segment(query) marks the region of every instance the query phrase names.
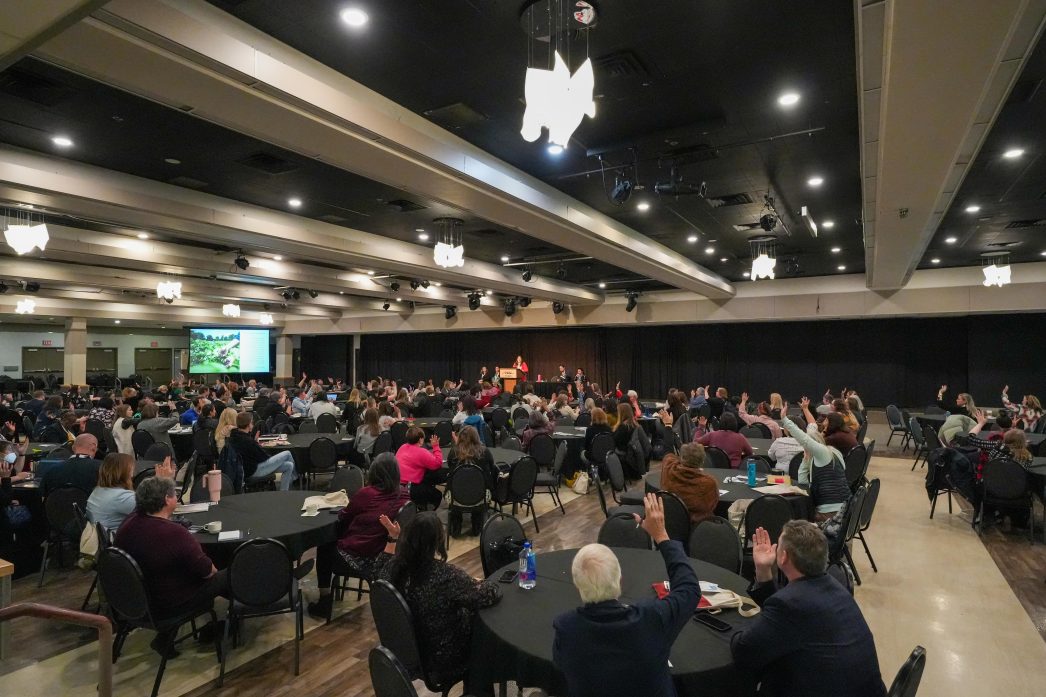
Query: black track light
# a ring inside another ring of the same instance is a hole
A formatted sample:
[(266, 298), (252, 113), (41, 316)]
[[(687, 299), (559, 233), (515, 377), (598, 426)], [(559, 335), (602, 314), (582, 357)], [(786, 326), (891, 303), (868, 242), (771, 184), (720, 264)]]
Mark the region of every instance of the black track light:
[(382, 307), (382, 308), (384, 311), (388, 311), (389, 310), (391, 306), (389, 302), (385, 302)]
[(554, 315), (559, 315), (564, 311), (565, 307), (563, 303), (558, 301), (552, 301), (552, 308)]
[(417, 304), (413, 301), (408, 301), (408, 307), (411, 311), (415, 310)]
[(399, 283), (395, 281), (394, 281), (389, 285), (390, 289), (394, 292), (399, 291), (400, 287)]
[(457, 307), (452, 305), (444, 306), (445, 312), (445, 319), (449, 320), (455, 318), (457, 311)]
[(558, 279), (562, 280), (566, 279), (567, 275), (567, 270), (565, 266), (561, 264), (557, 268), (555, 274)]
[(504, 310), (506, 317), (511, 317), (515, 314), (517, 309), (515, 300), (510, 298), (504, 301)]
[(318, 297), (319, 294), (318, 291), (309, 289), (308, 291), (309, 296), (314, 299)]
[(470, 310), (473, 311), (480, 309), (482, 295), (477, 292), (473, 292), (468, 295), (468, 305)]
[(293, 290), (291, 295), (294, 300), (299, 300), (301, 296), (301, 295), (299, 291), (295, 289), (296, 290)]
[(37, 282), (24, 282), (24, 291), (31, 293), (37, 293), (40, 289), (40, 284)]
[(0, 294), (3, 294), (7, 292), (8, 288), (8, 286), (2, 282), (0, 282)]
[(430, 282), (426, 280), (422, 280), (420, 284), (422, 288), (427, 289), (429, 288), (430, 284)]
[(530, 282), (533, 277), (533, 272), (527, 267), (522, 273), (522, 280), (525, 282)]
[(639, 293), (635, 291), (628, 291), (626, 295), (627, 301), (625, 308), (627, 312), (631, 312), (637, 307), (638, 303), (638, 297)]
[(286, 289), (281, 292), (281, 296), (282, 296), (284, 300), (289, 300), (291, 299), (293, 294), (291, 290), (290, 289)]
[(243, 253), (239, 253), (233, 263), (240, 269), (246, 271), (250, 265), (250, 263)]
[(527, 297), (520, 297), (517, 301), (519, 306), (525, 308), (530, 306), (531, 302), (531, 298)]
[(410, 286), (413, 291), (417, 291), (420, 286), (420, 282), (416, 280), (412, 280), (410, 283)]

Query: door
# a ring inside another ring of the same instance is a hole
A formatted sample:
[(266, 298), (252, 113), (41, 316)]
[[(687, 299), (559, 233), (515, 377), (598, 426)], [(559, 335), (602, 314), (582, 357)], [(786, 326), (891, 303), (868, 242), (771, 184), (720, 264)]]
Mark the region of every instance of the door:
[(88, 347), (86, 355), (86, 373), (88, 378), (96, 378), (100, 376), (108, 376), (109, 379), (105, 380), (104, 384), (108, 385), (112, 384), (112, 378), (117, 377), (118, 366), (117, 353), (117, 348), (108, 348)]
[(143, 379), (151, 379), (152, 385), (156, 386), (170, 382), (172, 378), (172, 349), (146, 348), (137, 348), (135, 352), (135, 373), (141, 375)]
[(46, 384), (48, 375), (55, 374), (60, 384), (64, 371), (64, 349), (49, 347), (22, 347), (22, 365), (23, 377), (27, 379), (42, 379)]

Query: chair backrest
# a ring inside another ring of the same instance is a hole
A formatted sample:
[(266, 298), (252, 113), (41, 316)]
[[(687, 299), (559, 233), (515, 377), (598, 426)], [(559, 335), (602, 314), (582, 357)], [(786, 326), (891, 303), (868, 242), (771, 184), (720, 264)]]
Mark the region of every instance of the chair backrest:
[(855, 535), (859, 527), (862, 510), (867, 493), (868, 487), (863, 485), (858, 487), (847, 505), (847, 509), (845, 515), (845, 541), (850, 541)]
[(888, 425), (892, 428), (899, 428), (897, 429), (905, 428), (903, 417), (900, 409), (895, 404), (891, 404), (886, 407), (886, 414), (888, 421)]
[(865, 438), (869, 427), (869, 422), (865, 419), (860, 425), (857, 432), (856, 437), (858, 444), (863, 444)]
[(500, 544), (507, 538), (517, 541), (522, 541), (527, 538), (522, 525), (514, 516), (510, 516), (503, 513), (495, 513), (484, 523), (480, 536), (480, 546), (481, 560), (484, 576), (488, 577), (504, 564), (498, 564), (496, 545)]
[(597, 464), (601, 464), (605, 463), (608, 454), (614, 452), (615, 448), (613, 434), (604, 432), (597, 434), (592, 440), (590, 448), (590, 460)]
[(525, 407), (521, 406), (517, 406), (512, 412), (511, 416), (514, 426), (518, 427), (521, 423), (524, 424), (529, 420), (529, 413)]
[(651, 539), (644, 529), (638, 527), (632, 515), (623, 513), (611, 515), (601, 526), (597, 538), (598, 542), (609, 547), (636, 548), (649, 550), (652, 546)]
[(143, 458), (149, 446), (156, 442), (151, 433), (140, 429), (135, 429), (132, 434), (131, 438), (134, 454), (139, 458)]
[(95, 523), (96, 534), (98, 546), (98, 552), (96, 556), (112, 545), (111, 544), (110, 531), (105, 528), (101, 523)]
[(660, 491), (657, 496), (662, 500), (666, 531), (671, 539), (687, 544), (690, 537), (690, 515), (685, 503), (674, 493), (664, 491)]
[(731, 469), (730, 459), (726, 452), (715, 446), (705, 446), (705, 454), (707, 463), (707, 467), (715, 469)]
[(942, 446), (938, 432), (931, 424), (923, 424), (921, 429), (924, 441), (929, 449), (935, 449)]
[(560, 415), (555, 421), (555, 427), (570, 427), (574, 425), (574, 417), (567, 415)]
[(865, 444), (867, 459), (865, 469), (866, 474), (871, 462), (876, 443), (876, 439), (872, 439), (866, 442)]
[(412, 679), (423, 678), (423, 665), (417, 641), (412, 613), (406, 601), (396, 588), (385, 579), (377, 579), (372, 582), (371, 587), (370, 607), (381, 644), (389, 649), (397, 656)]
[(321, 437), (314, 440), (309, 447), (309, 471), (314, 472), (331, 472), (336, 469), (338, 456), (335, 443), (330, 439), (325, 437)]
[(333, 414), (327, 413), (323, 413), (316, 420), (317, 431), (324, 433), (338, 433), (338, 424), (336, 419)]
[(301, 421), (298, 426), (298, 433), (318, 433), (319, 431), (317, 424), (314, 422), (305, 421)]
[(502, 429), (507, 425), (509, 417), (507, 410), (501, 407), (496, 407), (491, 413), (491, 420), (490, 418), (491, 427), (495, 429)]
[(692, 530), (688, 543), (689, 557), (714, 564), (735, 574), (740, 573), (742, 561), (742, 546), (737, 532), (726, 519), (716, 516), (698, 523)]
[(279, 425), (285, 424), (289, 423), (290, 418), (289, 415), (282, 411), (278, 411), (273, 417), (274, 424)]
[(988, 462), (983, 469), (984, 495), (986, 499), (999, 500), (1013, 500), (1026, 498), (1029, 491), (1027, 471), (1017, 462), (1008, 458), (997, 458)]
[(380, 645), (371, 649), (369, 656), (369, 667), (372, 685), (375, 697), (418, 697), (409, 672), (390, 650)]
[(561, 474), (563, 466), (565, 462), (568, 450), (567, 445), (565, 441), (561, 441), (556, 449), (556, 454), (552, 469), (552, 474), (558, 476)]
[(849, 573), (841, 561), (837, 561), (828, 565), (826, 569), (826, 573), (836, 579), (843, 587), (847, 589), (851, 596), (854, 592), (853, 581)]
[(392, 449), (392, 436), (390, 431), (382, 431), (376, 438), (371, 449), (371, 457), (381, 453), (390, 452)]
[(434, 430), (439, 440), (441, 448), (448, 448), (453, 446), (453, 422), (448, 420), (446, 421), (441, 421), (437, 423)]
[(154, 460), (161, 461), (169, 456), (173, 457), (173, 453), (171, 448), (168, 444), (161, 442), (156, 442), (148, 446), (142, 458), (145, 460)]
[(74, 524), (78, 522), (76, 508), (78, 507), (80, 511), (85, 511), (88, 497), (87, 493), (78, 488), (70, 486), (64, 486), (50, 492), (44, 502), (45, 515), (49, 526), (52, 530), (71, 535), (80, 531), (74, 529)]
[(549, 435), (543, 433), (535, 436), (530, 440), (528, 451), (529, 455), (542, 467), (551, 467), (554, 461), (556, 449), (554, 441)]
[(362, 469), (355, 465), (349, 465), (346, 467), (338, 470), (331, 479), (328, 489), (328, 491), (332, 491), (345, 490), (347, 494), (350, 498), (364, 486), (365, 480), (365, 475)]
[(743, 472), (747, 473), (747, 462), (750, 460), (754, 462), (756, 466), (756, 470), (757, 474), (770, 474), (773, 470), (773, 464), (768, 455), (756, 454), (746, 458), (746, 459), (741, 468)]
[(522, 444), (520, 439), (512, 434), (504, 437), (501, 443), (501, 447), (507, 449), (522, 452)]
[(914, 697), (917, 693), (925, 666), (926, 656), (925, 648), (916, 646), (898, 672), (888, 692), (886, 697)]
[(199, 457), (203, 458), (208, 462), (213, 462), (215, 457), (214, 434), (213, 430), (200, 428), (193, 432), (192, 438), (194, 450)]
[(99, 443), (104, 442), (105, 426), (101, 420), (91, 418), (87, 420), (85, 424), (85, 431), (90, 434), (95, 436)]
[(859, 517), (858, 530), (863, 531), (869, 528), (872, 518), (880, 489), (880, 480), (877, 478), (872, 480), (868, 483), (864, 501)]
[(418, 513), (417, 505), (413, 501), (409, 501), (401, 507), (397, 513), (395, 520), (400, 526), (401, 530), (401, 534), (414, 519)]
[(767, 495), (756, 499), (748, 506), (744, 517), (746, 542), (752, 538), (757, 528), (764, 528), (768, 533), (771, 540), (778, 539), (785, 523), (793, 518), (793, 509), (788, 500), (778, 495)]
[(122, 620), (138, 624), (152, 624), (148, 597), (144, 584), (142, 573), (136, 561), (125, 551), (113, 546), (100, 550), (97, 559), (98, 580), (110, 608), (118, 620)]
[(804, 456), (804, 452), (797, 452), (790, 461), (788, 470), (790, 478), (796, 483), (798, 482), (799, 472)]
[(447, 479), (447, 489), (451, 494), (451, 506), (470, 508), (486, 504), (486, 477), (482, 469), (474, 463), (463, 463), (454, 468)]
[(761, 439), (765, 437), (761, 429), (757, 428), (756, 425), (749, 425), (739, 430), (739, 433), (747, 438), (756, 439)]
[(391, 439), (391, 448), (392, 452), (396, 452), (406, 441), (406, 434), (409, 427), (407, 423), (403, 421), (397, 421), (390, 426), (389, 431)]
[(221, 496), (230, 496), (238, 493), (232, 478), (224, 472), (222, 472), (221, 479), (222, 483), (221, 490)]
[(619, 455), (615, 452), (611, 452), (606, 456), (605, 465), (611, 487), (614, 492), (620, 492), (625, 490), (626, 484), (623, 467)]
[(132, 482), (135, 489), (146, 479), (155, 476), (155, 468), (149, 467), (138, 472), (133, 475)]
[(590, 412), (584, 412), (577, 417), (574, 422), (574, 427), (587, 427), (591, 424), (592, 420), (592, 416)]
[(279, 423), (274, 422), (274, 425), (272, 429), (272, 433), (277, 434), (284, 434), (291, 435), (296, 433), (294, 426), (287, 422)]
[(263, 607), (274, 604), (291, 594), (293, 585), (293, 561), (286, 547), (279, 541), (269, 538), (260, 538), (246, 541), (235, 549), (228, 567), (228, 584), (232, 599), (251, 607)]
[(524, 456), (513, 465), (508, 480), (508, 489), (510, 496), (518, 500), (526, 500), (531, 498), (538, 474), (538, 464), (531, 456)]
[(846, 453), (844, 458), (845, 474), (848, 483), (852, 490), (860, 481), (864, 475), (868, 464), (867, 451), (864, 445), (859, 444)]

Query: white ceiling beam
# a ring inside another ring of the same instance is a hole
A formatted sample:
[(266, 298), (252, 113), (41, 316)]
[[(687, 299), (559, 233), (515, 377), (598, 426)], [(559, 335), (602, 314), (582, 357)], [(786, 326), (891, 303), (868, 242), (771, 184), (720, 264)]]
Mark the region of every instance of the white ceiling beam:
[(49, 39), (75, 24), (105, 4), (108, 0), (18, 0), (0, 3), (0, 71), (5, 70)]

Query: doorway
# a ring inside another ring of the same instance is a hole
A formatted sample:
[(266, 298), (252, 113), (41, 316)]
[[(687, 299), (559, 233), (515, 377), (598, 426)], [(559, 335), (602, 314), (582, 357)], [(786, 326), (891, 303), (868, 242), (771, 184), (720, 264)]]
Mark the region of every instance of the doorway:
[(144, 380), (152, 380), (151, 384), (155, 386), (168, 383), (172, 378), (172, 349), (148, 348), (137, 348), (135, 352), (135, 373), (141, 375)]

